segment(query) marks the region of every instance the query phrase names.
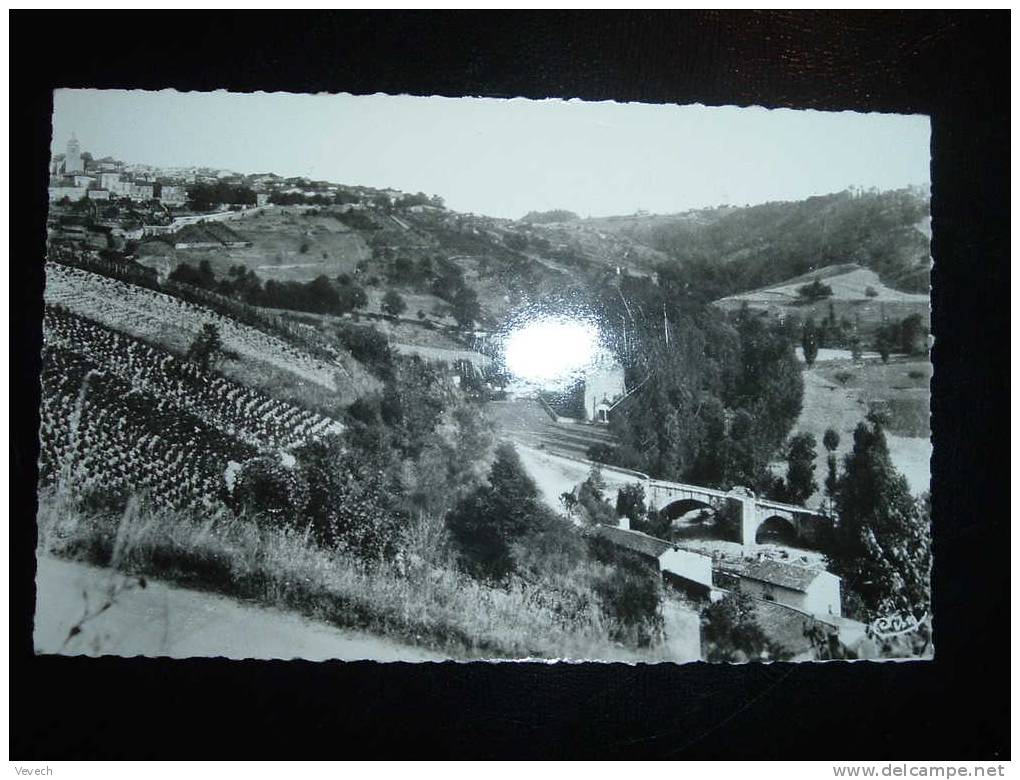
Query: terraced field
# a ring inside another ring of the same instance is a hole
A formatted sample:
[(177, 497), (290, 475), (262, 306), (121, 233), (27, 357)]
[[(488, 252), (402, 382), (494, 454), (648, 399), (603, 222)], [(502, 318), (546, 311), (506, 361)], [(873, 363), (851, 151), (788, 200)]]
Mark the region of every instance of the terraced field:
[[(328, 363), (309, 354), (277, 337), (242, 324), (207, 308), (186, 302), (168, 295), (69, 266), (48, 263), (45, 302), (60, 305), (72, 312), (108, 327), (165, 347), (178, 354), (184, 353), (207, 322), (216, 325), (226, 350), (248, 369), (243, 376), (234, 377), (271, 392), (273, 379), (283, 373), (299, 384), (312, 385), (337, 396), (337, 403), (350, 403), (374, 382), (354, 361)], [(225, 374), (241, 368), (227, 364), (224, 368)], [(266, 371), (257, 370), (259, 366), (266, 367)]]
[(224, 473), (230, 461), (241, 463), (260, 454), (275, 453), (342, 430), (337, 421), (283, 402), (199, 368), (160, 349), (50, 305), (45, 315), (42, 384), (40, 478), (43, 485), (67, 480), (78, 489), (128, 490), (147, 494), (156, 503), (171, 506), (211, 506), (223, 499)]

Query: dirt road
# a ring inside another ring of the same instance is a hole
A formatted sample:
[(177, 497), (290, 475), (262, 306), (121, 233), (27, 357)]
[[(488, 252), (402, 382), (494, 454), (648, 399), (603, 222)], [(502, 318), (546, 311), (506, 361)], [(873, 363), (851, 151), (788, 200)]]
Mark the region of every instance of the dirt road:
[[(192, 657), (225, 657), (235, 659), (272, 659), (413, 661), (446, 660), (442, 655), (354, 630), (343, 630), (287, 612), (239, 602), (218, 595), (186, 589), (150, 580), (144, 589), (136, 586), (136, 580), (104, 569), (42, 556), (38, 558), (36, 622), (34, 636), (36, 652), (45, 654)], [(95, 613), (106, 601), (112, 589), (120, 589), (111, 608), (81, 624), (81, 632), (66, 642), (70, 630), (87, 612)]]

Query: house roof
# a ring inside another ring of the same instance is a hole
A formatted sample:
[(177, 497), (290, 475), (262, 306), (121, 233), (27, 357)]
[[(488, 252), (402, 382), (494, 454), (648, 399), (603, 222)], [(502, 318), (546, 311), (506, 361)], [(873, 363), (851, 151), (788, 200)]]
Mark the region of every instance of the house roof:
[(596, 528), (596, 533), (621, 546), (644, 555), (658, 559), (663, 553), (674, 548), (674, 544), (638, 531), (628, 530), (610, 526), (600, 526)]
[(731, 574), (744, 578), (758, 581), (801, 592), (806, 592), (808, 588), (823, 572), (819, 570), (768, 559), (727, 563), (721, 563), (719, 568)]

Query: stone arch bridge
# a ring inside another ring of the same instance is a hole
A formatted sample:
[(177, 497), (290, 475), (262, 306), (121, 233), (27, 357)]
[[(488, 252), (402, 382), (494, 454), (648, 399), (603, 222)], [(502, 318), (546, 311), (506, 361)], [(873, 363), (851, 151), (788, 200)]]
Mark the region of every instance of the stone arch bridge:
[(801, 542), (814, 545), (820, 543), (824, 531), (831, 527), (832, 517), (818, 511), (758, 498), (746, 489), (737, 488), (727, 491), (659, 480), (647, 479), (644, 483), (646, 499), (649, 505), (674, 518), (698, 508), (705, 508), (720, 515), (724, 513), (732, 519), (739, 532), (737, 540), (746, 548), (754, 547), (759, 529), (766, 525), (783, 529)]

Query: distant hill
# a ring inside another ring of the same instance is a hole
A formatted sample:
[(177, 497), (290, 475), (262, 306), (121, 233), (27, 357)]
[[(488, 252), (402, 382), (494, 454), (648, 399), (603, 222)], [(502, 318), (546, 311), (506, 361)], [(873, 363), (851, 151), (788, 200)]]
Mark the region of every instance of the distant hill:
[(928, 199), (912, 189), (889, 192), (844, 192), (793, 203), (773, 203), (739, 209), (706, 224), (666, 226), (654, 232), (652, 245), (672, 256), (681, 266), (712, 266), (727, 294), (761, 287), (832, 265), (853, 263), (876, 272), (883, 283), (892, 288), (909, 292), (927, 293), (929, 288), (930, 236), (927, 232)]
[(671, 215), (642, 215), (584, 220), (578, 226), (585, 231), (617, 235), (661, 252), (710, 291), (712, 299), (776, 284), (829, 266), (850, 263), (873, 270), (887, 287), (908, 292), (927, 293), (929, 285), (930, 251), (930, 221), (928, 196), (917, 189), (905, 189), (888, 192), (845, 191), (794, 202), (777, 202), (741, 208), (726, 206)]

